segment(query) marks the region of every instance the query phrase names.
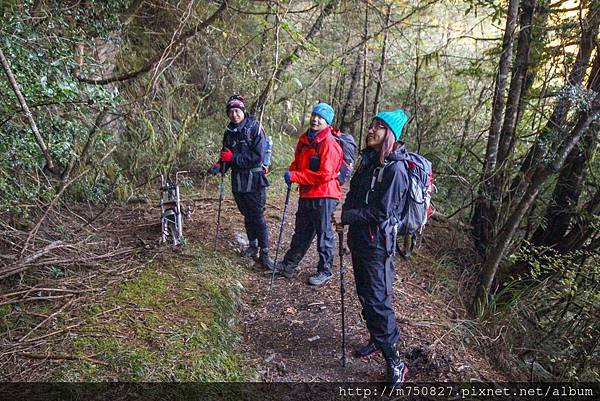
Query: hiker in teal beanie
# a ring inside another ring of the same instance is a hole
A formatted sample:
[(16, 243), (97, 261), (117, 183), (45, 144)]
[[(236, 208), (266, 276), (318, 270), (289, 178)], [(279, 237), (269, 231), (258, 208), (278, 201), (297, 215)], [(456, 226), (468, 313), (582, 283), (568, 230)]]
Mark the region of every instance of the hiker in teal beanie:
[(399, 211), (404, 210), (409, 182), (405, 163), (408, 159), (408, 153), (400, 139), (409, 117), (402, 109), (377, 113), (369, 126), (366, 137), (366, 145), (361, 154), (361, 161), (352, 177), (341, 213), (332, 215), (337, 231), (343, 231), (343, 225), (349, 225), (347, 243), (351, 253), (357, 294), (362, 307), (362, 314), (371, 338), (365, 346), (355, 350), (355, 357), (365, 357), (377, 352), (382, 352), (386, 363), (386, 380), (389, 385), (395, 386), (403, 382), (408, 369), (406, 365), (401, 359), (397, 347), (400, 337), (393, 305), (393, 284), (394, 270), (393, 257), (395, 248), (397, 231), (393, 222), (397, 220)]
[(335, 239), (331, 217), (337, 206), (342, 195), (341, 182), (337, 179), (343, 160), (343, 150), (335, 138), (331, 124), (334, 117), (334, 110), (330, 105), (320, 102), (314, 107), (311, 114), (309, 128), (298, 140), (294, 153), (294, 158), (288, 169), (284, 174), (284, 179), (289, 188), (293, 182), (299, 184), (299, 198), (294, 230), (289, 249), (281, 262), (276, 263), (276, 273), (291, 279), (296, 275), (299, 266), (316, 235), (319, 260), (317, 267), (317, 272), (308, 278), (308, 284), (319, 287), (333, 278), (333, 268)]

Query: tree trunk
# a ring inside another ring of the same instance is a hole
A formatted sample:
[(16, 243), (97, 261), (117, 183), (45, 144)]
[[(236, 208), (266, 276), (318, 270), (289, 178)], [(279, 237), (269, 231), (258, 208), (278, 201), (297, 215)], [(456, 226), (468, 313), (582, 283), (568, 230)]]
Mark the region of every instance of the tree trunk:
[(531, 31), (536, 0), (524, 0), (521, 4), (520, 29), (515, 60), (515, 67), (511, 79), (502, 129), (501, 129), (498, 149), (497, 164), (502, 166), (511, 155), (514, 142), (514, 138), (517, 124), (518, 124), (519, 106), (524, 95), (522, 91), (529, 64), (529, 56), (531, 40)]
[[(573, 66), (569, 74), (565, 87), (575, 87), (581, 85), (588, 67), (591, 56), (594, 46), (594, 41), (598, 34), (598, 30), (600, 23), (600, 3), (593, 1), (590, 5), (587, 16), (582, 22), (582, 29), (578, 52)], [(546, 125), (541, 131), (540, 135), (545, 136), (550, 136), (561, 131), (565, 124), (568, 113), (572, 106), (572, 97), (567, 94), (558, 97), (553, 112)], [(511, 186), (511, 193), (515, 191), (521, 184), (523, 178), (530, 170), (534, 169), (535, 162), (540, 159), (543, 152), (542, 145), (543, 141), (536, 141), (536, 144), (530, 148), (520, 168), (520, 174), (516, 177)]]
[[(536, 245), (551, 246), (557, 249), (565, 249), (563, 242), (568, 229), (573, 219), (579, 217), (577, 207), (584, 183), (584, 170), (595, 153), (600, 123), (594, 122), (584, 135), (580, 144), (570, 152), (561, 170), (549, 204), (545, 214), (546, 226), (540, 225), (532, 237), (532, 242)], [(591, 91), (600, 92), (600, 53), (596, 53), (587, 86)], [(572, 250), (570, 247), (566, 249)]]
[[(585, 211), (575, 223), (561, 244), (558, 248), (559, 252), (565, 253), (569, 251), (582, 248), (587, 241), (597, 234), (597, 228), (594, 227), (594, 221), (597, 221), (598, 217), (600, 214), (600, 190), (596, 190), (594, 196), (581, 208)], [(590, 249), (595, 249), (597, 253), (598, 248), (592, 243)]]
[(583, 137), (581, 143), (570, 152), (560, 173), (550, 201), (547, 207), (544, 219), (546, 226), (540, 225), (534, 233), (531, 242), (538, 246), (549, 246), (557, 249), (561, 247), (573, 219), (579, 217), (578, 206), (580, 196), (583, 188), (585, 175), (585, 168), (594, 152), (598, 130), (597, 124), (593, 124)]
[(382, 84), (384, 76), (385, 61), (386, 53), (387, 40), (388, 36), (388, 31), (387, 27), (389, 24), (391, 13), (391, 4), (388, 4), (387, 8), (386, 19), (384, 27), (384, 35), (382, 49), (379, 72), (374, 101), (373, 115), (377, 114), (379, 110), (380, 96), (382, 89)]
[(509, 2), (502, 47), (502, 53), (500, 59), (493, 101), (492, 113), (485, 158), (485, 163), (479, 192), (472, 221), (474, 235), (477, 247), (483, 255), (493, 240), (497, 215), (496, 204), (499, 194), (495, 192), (492, 183), (492, 179), (496, 171), (501, 126), (505, 103), (505, 93), (512, 56), (513, 38), (519, 6), (519, 0), (510, 0)]
[(519, 26), (520, 27), (513, 70), (504, 114), (504, 118), (500, 134), (496, 164), (496, 172), (491, 179), (489, 192), (498, 195), (498, 199), (492, 199), (490, 206), (493, 215), (503, 215), (502, 210), (510, 210), (513, 194), (505, 189), (511, 173), (510, 169), (515, 140), (516, 130), (521, 115), (520, 111), (523, 106), (523, 102), (527, 89), (525, 81), (530, 67), (530, 52), (534, 14), (536, 7), (536, 0), (522, 0), (520, 8)]
[(416, 149), (417, 153), (420, 153), (421, 141), (420, 121), (421, 121), (420, 117), (419, 88), (419, 73), (421, 66), (420, 50), (421, 32), (421, 26), (419, 25), (416, 36), (415, 45), (415, 67), (412, 86), (413, 106), (414, 132), (414, 142), (416, 145)]
[(529, 210), (543, 185), (551, 175), (559, 171), (568, 155), (579, 142), (583, 134), (588, 130), (590, 125), (600, 110), (600, 95), (596, 95), (589, 110), (581, 113), (577, 123), (573, 129), (562, 137), (563, 141), (556, 148), (555, 156), (550, 163), (539, 165), (533, 174), (523, 196), (502, 227), (494, 245), (482, 265), (482, 271), (476, 293), (473, 307), (476, 311), (480, 306), (485, 304), (500, 262), (511, 242), (522, 218), (525, 214)]
[(363, 75), (362, 102), (362, 107), (360, 129), (359, 133), (358, 150), (362, 149), (363, 145), (362, 139), (363, 137), (363, 133), (366, 127), (366, 116), (367, 104), (366, 100), (367, 94), (367, 54), (368, 46), (367, 48), (368, 38), (368, 16), (369, 4), (365, 2), (365, 9), (363, 37), (363, 67), (362, 71)]
[(345, 101), (340, 114), (339, 127), (342, 132), (347, 132), (348, 128), (349, 122), (347, 117), (350, 112), (350, 109), (352, 105), (352, 100), (356, 90), (361, 75), (362, 59), (363, 54), (361, 52), (357, 52), (356, 60), (353, 67), (350, 84), (345, 99)]
[(60, 176), (60, 172), (54, 163), (49, 150), (46, 145), (39, 131), (35, 121), (25, 100), (8, 61), (5, 56), (1, 48), (0, 49), (0, 62), (16, 96), (26, 117), (35, 138), (36, 142), (42, 153), (46, 162), (46, 169), (57, 176)]

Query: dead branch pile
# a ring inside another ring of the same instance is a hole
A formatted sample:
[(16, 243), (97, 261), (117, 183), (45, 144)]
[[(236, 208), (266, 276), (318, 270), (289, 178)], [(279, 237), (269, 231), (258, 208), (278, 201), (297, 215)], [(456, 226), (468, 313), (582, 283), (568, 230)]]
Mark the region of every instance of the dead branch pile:
[[(157, 243), (160, 225), (156, 212), (147, 206), (135, 209), (112, 207), (99, 210), (94, 206), (62, 204), (33, 218), (29, 230), (15, 228), (19, 226), (0, 217), (0, 306), (6, 322), (17, 322), (0, 328), (0, 373), (0, 380), (51, 380), (53, 370), (66, 360), (82, 360), (102, 364), (95, 356), (66, 348), (66, 353), (64, 343), (81, 335), (95, 336), (85, 330), (84, 311), (97, 304), (107, 292), (135, 274), (143, 263), (154, 258), (158, 250), (152, 245)], [(97, 316), (102, 319), (108, 317), (112, 311), (100, 311)]]
[(51, 268), (55, 270), (69, 267), (94, 268), (108, 261), (113, 264), (117, 264), (130, 258), (134, 250), (132, 246), (126, 245), (124, 240), (118, 235), (109, 235), (118, 231), (111, 220), (101, 229), (94, 227), (86, 218), (66, 207), (44, 213), (29, 231), (20, 230), (0, 219), (0, 280), (33, 268)]

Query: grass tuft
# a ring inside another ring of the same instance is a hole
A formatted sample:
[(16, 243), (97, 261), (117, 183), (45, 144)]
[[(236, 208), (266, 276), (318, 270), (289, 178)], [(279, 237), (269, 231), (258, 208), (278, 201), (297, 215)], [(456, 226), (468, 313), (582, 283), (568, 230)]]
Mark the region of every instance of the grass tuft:
[[(227, 254), (212, 252), (198, 246), (185, 249), (192, 253), (193, 259), (181, 258), (164, 261), (156, 261), (146, 267), (132, 280), (124, 283), (99, 304), (86, 311), (86, 331), (91, 334), (78, 337), (73, 344), (73, 353), (83, 355), (94, 355), (94, 359), (107, 364), (101, 365), (88, 360), (68, 361), (55, 379), (62, 381), (126, 381), (143, 382), (166, 381), (248, 381), (256, 378), (256, 373), (244, 365), (239, 350), (241, 338), (236, 325), (236, 309), (243, 287), (240, 282), (243, 268), (230, 260)], [(115, 308), (116, 304), (122, 307), (107, 318), (100, 312)]]

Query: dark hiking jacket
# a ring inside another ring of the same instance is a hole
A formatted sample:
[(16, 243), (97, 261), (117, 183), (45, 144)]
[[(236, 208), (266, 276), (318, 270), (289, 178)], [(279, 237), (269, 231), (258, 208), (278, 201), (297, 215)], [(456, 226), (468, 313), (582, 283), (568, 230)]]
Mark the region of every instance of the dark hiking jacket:
[(223, 139), (223, 148), (228, 148), (234, 153), (231, 162), (225, 163), (225, 171), (231, 167), (232, 171), (232, 191), (241, 193), (256, 192), (269, 185), (262, 164), (265, 152), (266, 138), (264, 132), (257, 121), (252, 116), (248, 115), (237, 128), (232, 122), (226, 128)]
[(389, 256), (393, 252), (395, 235), (392, 231), (393, 224), (400, 219), (406, 200), (408, 177), (406, 166), (407, 150), (402, 146), (389, 155), (385, 162), (381, 182), (377, 182), (377, 176), (372, 191), (371, 188), (376, 168), (381, 167), (377, 153), (369, 147), (361, 152), (361, 161), (350, 182), (350, 188), (343, 206), (341, 220), (343, 224), (349, 225), (348, 238), (348, 244), (353, 252), (369, 251), (375, 248), (387, 251)]

